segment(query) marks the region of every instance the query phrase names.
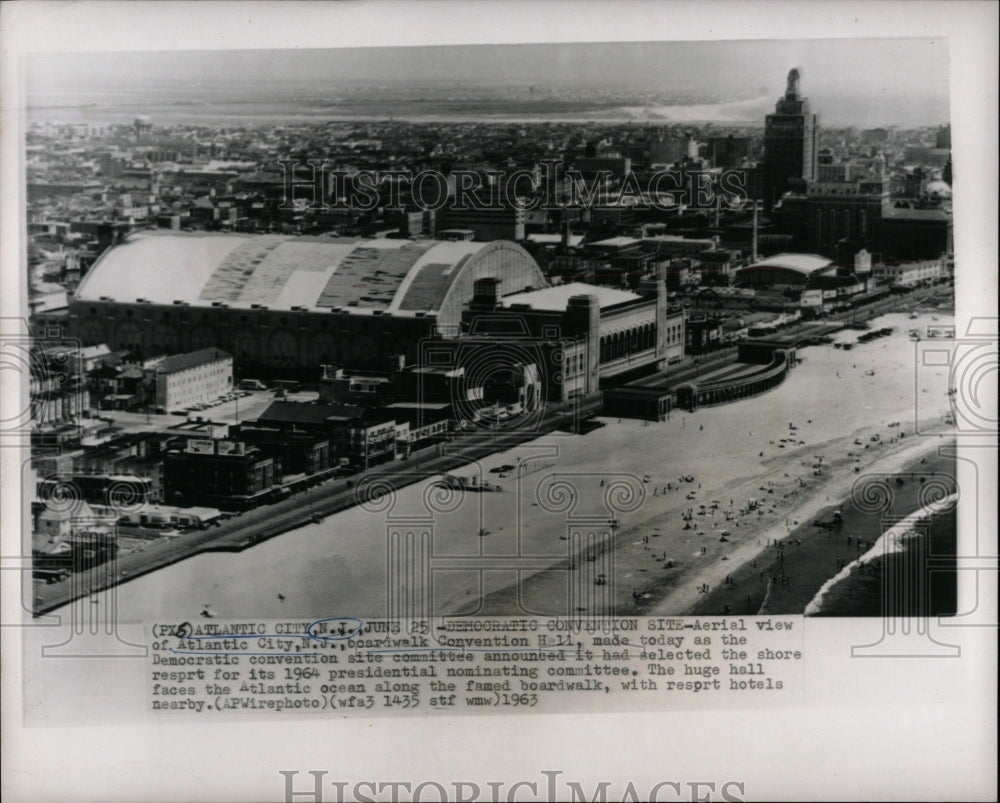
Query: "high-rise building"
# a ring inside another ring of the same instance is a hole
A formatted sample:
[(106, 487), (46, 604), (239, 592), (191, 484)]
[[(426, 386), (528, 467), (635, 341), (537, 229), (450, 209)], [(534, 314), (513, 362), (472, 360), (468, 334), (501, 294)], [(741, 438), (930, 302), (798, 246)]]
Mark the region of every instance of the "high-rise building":
[(789, 180), (813, 180), (816, 176), (819, 127), (816, 115), (810, 114), (808, 100), (801, 96), (799, 85), (800, 75), (798, 69), (792, 69), (788, 75), (786, 91), (784, 97), (778, 100), (774, 114), (767, 115), (765, 122), (765, 205), (769, 210), (789, 188)]

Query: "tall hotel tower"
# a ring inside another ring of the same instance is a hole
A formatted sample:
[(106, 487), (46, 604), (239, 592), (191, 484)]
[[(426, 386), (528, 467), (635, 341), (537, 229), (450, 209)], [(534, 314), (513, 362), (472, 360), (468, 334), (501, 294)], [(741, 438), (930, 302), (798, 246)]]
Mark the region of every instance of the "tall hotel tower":
[(800, 75), (798, 69), (792, 69), (788, 75), (785, 96), (777, 101), (775, 114), (767, 115), (765, 125), (765, 156), (764, 199), (766, 208), (770, 210), (789, 188), (789, 180), (812, 180), (816, 178), (819, 128), (816, 115), (810, 114), (808, 100), (801, 96), (799, 86)]

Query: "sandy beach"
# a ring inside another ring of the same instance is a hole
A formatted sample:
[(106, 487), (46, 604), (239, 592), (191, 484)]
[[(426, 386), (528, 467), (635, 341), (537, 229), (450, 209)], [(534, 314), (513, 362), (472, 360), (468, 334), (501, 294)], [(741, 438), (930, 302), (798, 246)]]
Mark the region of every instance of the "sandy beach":
[[(594, 588), (607, 603), (612, 591), (616, 610), (674, 615), (693, 609), (731, 573), (767, 549), (767, 539), (780, 538), (847, 494), (859, 472), (896, 470), (938, 445), (948, 404), (946, 367), (916, 373), (916, 351), (906, 332), (932, 322), (930, 311), (911, 321), (904, 313), (881, 316), (872, 327), (893, 326), (896, 334), (846, 351), (823, 345), (801, 350), (802, 361), (780, 387), (758, 397), (691, 413), (675, 411), (666, 422), (603, 419), (607, 425), (581, 436), (554, 432), (453, 473), (478, 475), (504, 489), (496, 493), (439, 494), (435, 478), (409, 486), (371, 509), (353, 508), (272, 539), (238, 554), (202, 554), (117, 587), (118, 611), (125, 622), (195, 615), (207, 604), (218, 617), (385, 616), (393, 585), (410, 592), (412, 579), (387, 576), (395, 533), (425, 533), (429, 546), (429, 587), (434, 613), (566, 615), (571, 585), (593, 567), (572, 552), (570, 530), (598, 531), (614, 518), (614, 574), (606, 588)], [(521, 472), (497, 473), (510, 464), (528, 466)], [(855, 341), (859, 332), (845, 329), (837, 338)], [(756, 511), (745, 511), (751, 497), (761, 501)], [(953, 317), (937, 311), (932, 316), (947, 324)], [(922, 423), (917, 435), (915, 409)]]
[[(729, 581), (715, 587), (692, 607), (689, 613), (778, 614), (803, 613), (826, 581), (865, 552), (882, 534), (883, 511), (864, 510), (851, 500), (851, 487), (833, 504), (827, 505), (815, 515), (801, 517), (799, 526), (786, 535), (768, 536), (763, 550), (729, 574)], [(928, 482), (954, 477), (954, 458), (937, 454), (938, 444), (925, 444), (929, 449), (906, 449), (874, 464), (867, 473), (896, 474), (900, 480), (890, 482), (893, 497), (884, 513), (886, 517), (898, 517), (908, 514), (919, 506), (920, 489)], [(816, 521), (831, 525), (829, 529), (816, 526)], [(839, 526), (835, 522), (834, 513), (841, 513)], [(908, 463), (900, 464), (911, 455)]]
[[(787, 461), (776, 461), (772, 471), (719, 488), (716, 483), (703, 483), (701, 497), (732, 495), (700, 515), (700, 503), (686, 500), (686, 493), (675, 492), (681, 503), (621, 532), (614, 561), (618, 579), (615, 588), (615, 612), (649, 615), (723, 614), (728, 603), (731, 613), (758, 613), (768, 585), (751, 589), (746, 576), (756, 575), (774, 560), (775, 545), (790, 538), (821, 539), (823, 530), (806, 531), (808, 524), (849, 495), (858, 477), (868, 473), (893, 474), (906, 470), (916, 461), (936, 454), (941, 442), (936, 438), (913, 438), (878, 442), (883, 445), (861, 457), (848, 457), (855, 438), (854, 433), (815, 446), (827, 454), (843, 454), (823, 462), (822, 475), (815, 476), (809, 448), (800, 447)], [(566, 570), (562, 566), (554, 572), (541, 572), (523, 581), (522, 599), (531, 602), (566, 598)], [(480, 613), (513, 613), (516, 608), (515, 589), (511, 588), (488, 596)], [(806, 593), (801, 605), (775, 605), (785, 613), (800, 612), (825, 579), (837, 572), (835, 568), (822, 568), (813, 574), (813, 590)], [(737, 501), (755, 497), (762, 503), (756, 511), (749, 511)], [(695, 509), (691, 530), (684, 530), (684, 511)], [(740, 605), (747, 593), (751, 594), (751, 603)], [(861, 428), (856, 432), (868, 434), (872, 428)], [(690, 484), (679, 486), (686, 492)], [(731, 577), (736, 585), (725, 583)]]
[[(942, 421), (947, 404), (945, 375), (922, 376), (914, 383), (913, 363), (897, 358), (916, 349), (905, 334), (911, 322), (899, 314), (880, 317), (872, 327), (892, 326), (897, 330), (890, 338), (846, 351), (825, 347), (807, 348), (800, 355), (805, 359), (780, 388), (756, 399), (688, 414), (649, 428), (670, 428), (671, 456), (683, 454), (674, 475), (653, 469), (644, 505), (618, 532), (615, 565), (614, 607), (617, 612), (662, 615), (722, 613), (757, 613), (768, 587), (748, 589), (740, 582), (740, 596), (734, 599), (732, 582), (752, 571), (759, 577), (754, 561), (764, 562), (769, 548), (794, 533), (797, 540), (823, 531), (804, 532), (809, 524), (826, 509), (841, 503), (859, 477), (872, 473), (893, 474), (936, 454), (951, 428)], [(519, 595), (513, 587), (488, 596), (479, 612), (501, 613), (568, 597), (566, 565), (522, 580)], [(814, 570), (798, 612), (827, 577), (837, 572), (835, 568)], [(922, 419), (915, 435), (914, 408), (935, 411)], [(854, 341), (859, 333), (848, 329), (838, 334), (837, 341)], [(601, 434), (636, 424), (614, 421)], [(651, 443), (638, 447), (634, 460), (656, 448)], [(678, 481), (678, 475), (695, 477), (693, 482)], [(746, 509), (753, 498), (759, 501), (755, 510)], [(661, 493), (668, 481), (677, 488)], [(856, 426), (867, 417), (873, 424)], [(922, 398), (915, 404), (914, 387)]]

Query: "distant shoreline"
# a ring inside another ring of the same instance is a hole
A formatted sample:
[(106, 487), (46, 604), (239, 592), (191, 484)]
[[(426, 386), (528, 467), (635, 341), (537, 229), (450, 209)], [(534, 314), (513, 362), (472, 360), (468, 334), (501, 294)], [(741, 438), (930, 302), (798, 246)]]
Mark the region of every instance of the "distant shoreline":
[[(544, 102), (486, 98), (418, 101), (405, 99), (361, 100), (355, 98), (331, 99), (215, 101), (194, 99), (151, 103), (145, 99), (111, 105), (105, 102), (90, 102), (82, 96), (79, 101), (27, 105), (24, 118), (31, 123), (110, 125), (132, 123), (136, 115), (149, 115), (157, 126), (182, 125), (223, 126), (237, 124), (256, 126), (319, 123), (382, 123), (395, 122), (415, 124), (450, 123), (473, 124), (590, 124), (613, 125), (643, 124), (709, 126), (763, 132), (763, 119), (768, 110), (758, 99), (699, 103), (647, 103), (620, 98), (612, 105), (583, 101), (553, 101), (547, 110)], [(946, 116), (935, 123), (913, 124), (886, 123), (882, 125), (908, 130), (922, 128), (947, 122)], [(827, 122), (825, 127), (832, 130), (857, 127), (857, 124)]]

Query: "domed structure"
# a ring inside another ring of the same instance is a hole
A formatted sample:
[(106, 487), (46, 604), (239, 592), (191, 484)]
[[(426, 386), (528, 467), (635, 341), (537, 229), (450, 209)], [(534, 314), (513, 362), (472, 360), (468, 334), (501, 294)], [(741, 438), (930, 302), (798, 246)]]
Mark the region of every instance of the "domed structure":
[(233, 354), (236, 369), (244, 375), (300, 375), (326, 362), (360, 368), (381, 368), (394, 355), (415, 356), (420, 340), (429, 336), (456, 336), (476, 279), (497, 278), (505, 295), (546, 287), (546, 279), (531, 256), (515, 242), (456, 242), (164, 232), (153, 230), (136, 233), (104, 253), (87, 274), (70, 304), (71, 330), (86, 344), (102, 343), (143, 356), (191, 351), (213, 345)]
[(952, 189), (947, 183), (942, 180), (935, 180), (928, 183), (925, 188), (925, 193), (928, 195), (935, 195), (940, 198), (944, 199), (946, 198), (950, 199), (952, 195)]
[(737, 271), (736, 278), (739, 285), (752, 288), (771, 287), (805, 287), (813, 275), (830, 267), (832, 263), (831, 259), (815, 254), (803, 254), (783, 253), (762, 259)]

